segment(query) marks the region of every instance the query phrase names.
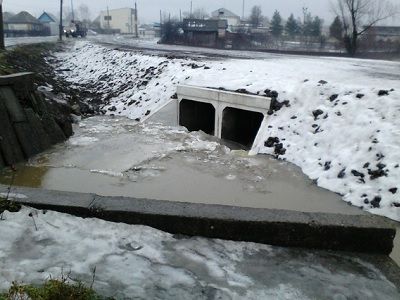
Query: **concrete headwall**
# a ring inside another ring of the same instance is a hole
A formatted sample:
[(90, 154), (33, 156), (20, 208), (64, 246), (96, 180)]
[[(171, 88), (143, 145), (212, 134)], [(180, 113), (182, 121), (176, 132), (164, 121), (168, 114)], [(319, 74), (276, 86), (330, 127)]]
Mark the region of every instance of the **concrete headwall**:
[(72, 127), (70, 122), (66, 120), (62, 121), (54, 110), (46, 101), (41, 93), (37, 92), (34, 85), (32, 73), (20, 73), (7, 76), (0, 76), (0, 169), (5, 166), (10, 166), (27, 159), (49, 148), (54, 144), (65, 141), (72, 133)]

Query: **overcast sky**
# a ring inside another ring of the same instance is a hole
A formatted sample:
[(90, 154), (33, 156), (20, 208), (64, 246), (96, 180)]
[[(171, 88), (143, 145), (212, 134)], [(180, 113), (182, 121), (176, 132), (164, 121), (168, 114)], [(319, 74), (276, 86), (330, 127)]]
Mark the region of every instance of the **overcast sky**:
[[(307, 7), (312, 14), (320, 16), (329, 22), (333, 19), (333, 15), (330, 3), (337, 0), (245, 0), (246, 5), (245, 14), (249, 15), (252, 6), (257, 5), (261, 5), (265, 16), (271, 17), (275, 9), (279, 10), (285, 19), (292, 13), (299, 17), (302, 16), (302, 8)], [(139, 19), (140, 23), (150, 22), (159, 20), (159, 13), (160, 9), (167, 13), (171, 13), (171, 16), (179, 16), (179, 10), (186, 11), (190, 11), (190, 0), (137, 0), (138, 6)], [(3, 0), (3, 11), (10, 11), (15, 13), (25, 9), (37, 17), (44, 11), (55, 13), (59, 10), (60, 0)], [(85, 4), (89, 6), (92, 18), (95, 18), (101, 10), (105, 10), (109, 5), (109, 8), (133, 7), (135, 0), (72, 0), (76, 9), (80, 4)], [(224, 7), (241, 16), (242, 14), (242, 0), (193, 0), (193, 9), (199, 8), (203, 8), (210, 12), (219, 8)], [(71, 7), (71, 0), (64, 0), (64, 6)], [(400, 0), (392, 0), (395, 2)]]
[[(302, 7), (308, 7), (313, 14), (317, 14), (326, 19), (330, 20), (332, 17), (331, 9), (329, 4), (331, 0), (245, 0), (246, 6), (246, 15), (249, 14), (251, 7), (255, 5), (261, 5), (263, 9), (263, 14), (270, 17), (277, 8), (285, 18), (292, 12), (296, 15), (302, 16)], [(160, 9), (172, 15), (179, 15), (179, 9), (186, 11), (190, 11), (190, 0), (138, 0), (138, 10), (141, 23), (159, 20), (159, 11)], [(3, 0), (3, 11), (18, 12), (22, 10), (27, 10), (36, 17), (44, 11), (58, 12), (60, 0)], [(105, 10), (108, 5), (111, 8), (132, 7), (135, 0), (73, 0), (75, 8), (81, 4), (85, 4), (89, 6), (92, 16), (95, 17), (101, 10)], [(193, 0), (193, 8), (204, 8), (210, 12), (219, 8), (224, 7), (231, 10), (240, 16), (242, 13), (242, 0)], [(64, 0), (64, 5), (69, 7), (71, 0)]]

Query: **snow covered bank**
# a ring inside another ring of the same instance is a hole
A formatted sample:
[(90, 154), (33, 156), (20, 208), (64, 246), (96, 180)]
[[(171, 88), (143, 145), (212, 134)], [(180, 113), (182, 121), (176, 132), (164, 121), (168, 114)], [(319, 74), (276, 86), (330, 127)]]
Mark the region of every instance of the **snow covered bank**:
[(0, 291), (8, 289), (13, 281), (29, 283), (41, 283), (50, 277), (57, 278), (63, 272), (73, 279), (82, 281), (90, 285), (92, 281), (92, 271), (96, 268), (94, 289), (101, 294), (121, 299), (318, 299), (398, 299), (399, 294), (395, 285), (387, 280), (383, 274), (372, 265), (360, 259), (323, 252), (293, 250), (250, 243), (244, 243), (175, 236), (147, 227), (112, 223), (94, 219), (82, 219), (50, 211), (45, 212), (24, 208), (18, 213), (6, 213), (0, 227), (1, 242), (0, 247)]
[[(289, 100), (291, 104), (268, 118), (262, 127), (261, 137), (253, 149), (254, 153), (274, 153), (276, 143), (287, 151), (279, 157), (299, 165), (307, 175), (323, 187), (343, 195), (344, 200), (373, 213), (384, 215), (400, 221), (400, 137), (400, 63), (351, 59), (319, 58), (257, 54), (257, 59), (234, 59), (220, 60), (201, 58), (178, 59), (110, 49), (79, 40), (71, 50), (58, 55), (60, 69), (64, 70), (61, 75), (73, 84), (99, 94), (103, 109), (108, 113), (142, 120), (169, 101), (175, 92), (177, 84), (189, 84), (210, 87), (222, 87), (230, 90), (245, 89), (254, 93), (264, 94), (265, 89), (278, 90), (280, 101)], [(270, 138), (280, 142), (263, 144)]]

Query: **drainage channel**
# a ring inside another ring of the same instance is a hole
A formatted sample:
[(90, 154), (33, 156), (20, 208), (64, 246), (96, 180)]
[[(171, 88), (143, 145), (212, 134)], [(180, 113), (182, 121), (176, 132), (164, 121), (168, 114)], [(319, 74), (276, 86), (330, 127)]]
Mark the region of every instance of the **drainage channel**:
[[(299, 168), (286, 162), (278, 161), (268, 156), (249, 156), (246, 151), (230, 149), (215, 137), (199, 132), (190, 133), (185, 128), (167, 125), (175, 123), (172, 117), (177, 104), (167, 107), (144, 124), (137, 124), (134, 120), (104, 116), (100, 116), (82, 120), (79, 125), (75, 125), (75, 135), (66, 143), (57, 145), (50, 150), (31, 159), (28, 163), (18, 166), (14, 184), (19, 186), (38, 187), (51, 190), (90, 193), (94, 193), (105, 196), (122, 196), (184, 202), (230, 205), (244, 207), (282, 209), (309, 212), (339, 213), (349, 215), (366, 214), (357, 208), (349, 206), (341, 200), (340, 196), (318, 187), (310, 180), (304, 176)], [(9, 185), (12, 176), (11, 171), (5, 169), (0, 175), (0, 184)]]

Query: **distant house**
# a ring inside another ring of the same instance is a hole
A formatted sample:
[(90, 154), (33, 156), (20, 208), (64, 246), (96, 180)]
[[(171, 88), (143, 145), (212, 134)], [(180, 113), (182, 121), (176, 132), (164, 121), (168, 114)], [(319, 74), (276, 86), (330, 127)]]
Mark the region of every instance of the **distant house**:
[(47, 28), (49, 35), (53, 35), (52, 36), (60, 34), (59, 33), (59, 22), (57, 18), (53, 15), (49, 13), (45, 12), (43, 12), (43, 14), (37, 19), (45, 26), (43, 27)]
[(4, 30), (7, 30), (8, 28), (8, 21), (12, 16), (13, 18), (14, 14), (9, 12), (4, 12), (3, 15)]
[(183, 19), (183, 28), (186, 43), (190, 45), (202, 46), (209, 47), (223, 47), (225, 37), (228, 26), (227, 20), (209, 19), (210, 20), (196, 19)]
[(135, 34), (135, 29), (137, 25), (136, 14), (135, 10), (131, 8), (122, 8), (120, 9), (114, 9), (106, 11), (102, 11), (100, 15), (100, 26), (103, 31), (116, 32), (123, 34)]
[(37, 19), (27, 12), (23, 11), (11, 17), (5, 22), (6, 26), (5, 35), (9, 37), (26, 36), (41, 36), (46, 34), (46, 30), (44, 28), (43, 24)]
[(227, 21), (229, 30), (233, 30), (235, 27), (240, 26), (241, 22), (241, 18), (237, 15), (230, 11), (224, 8), (221, 8), (213, 12), (212, 13), (212, 19), (221, 20), (225, 20)]
[(160, 37), (160, 32), (161, 32), (160, 28), (160, 24), (155, 24), (151, 25), (141, 25), (138, 30), (139, 34), (139, 37), (145, 39), (152, 39)]
[(400, 41), (400, 26), (372, 26), (367, 32), (367, 33), (369, 37), (373, 37), (376, 41), (383, 41), (388, 42), (386, 41), (396, 42)]

